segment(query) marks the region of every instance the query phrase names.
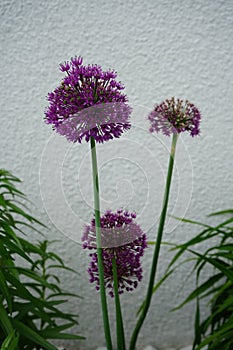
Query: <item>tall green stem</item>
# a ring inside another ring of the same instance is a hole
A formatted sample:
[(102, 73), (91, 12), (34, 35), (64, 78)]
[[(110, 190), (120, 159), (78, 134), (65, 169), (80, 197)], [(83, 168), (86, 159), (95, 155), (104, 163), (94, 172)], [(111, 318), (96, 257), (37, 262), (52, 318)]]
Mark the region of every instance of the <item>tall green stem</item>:
[(173, 170), (174, 161), (176, 148), (177, 138), (178, 140), (178, 134), (173, 134), (172, 144), (171, 149), (169, 162), (167, 176), (164, 196), (162, 209), (160, 217), (159, 225), (157, 234), (157, 238), (153, 257), (151, 271), (146, 298), (141, 312), (132, 335), (129, 350), (134, 350), (139, 332), (145, 319), (150, 305), (153, 292), (154, 281), (155, 279), (160, 249), (163, 232), (166, 217), (167, 209), (169, 198), (170, 188)]
[(102, 309), (104, 327), (106, 342), (107, 350), (112, 350), (112, 345), (110, 329), (109, 322), (108, 311), (106, 298), (106, 294), (104, 280), (104, 273), (102, 253), (101, 237), (100, 214), (99, 186), (98, 173), (97, 159), (96, 150), (95, 139), (91, 136), (91, 149), (92, 167), (93, 181), (94, 203), (95, 220), (96, 236), (97, 251), (98, 263), (99, 281), (100, 285), (100, 294)]
[(121, 310), (120, 299), (118, 291), (118, 284), (117, 267), (116, 260), (115, 256), (112, 260), (112, 269), (113, 273), (114, 291), (115, 305), (116, 313), (116, 323), (117, 343), (117, 350), (125, 350), (125, 340), (124, 331), (122, 314)]

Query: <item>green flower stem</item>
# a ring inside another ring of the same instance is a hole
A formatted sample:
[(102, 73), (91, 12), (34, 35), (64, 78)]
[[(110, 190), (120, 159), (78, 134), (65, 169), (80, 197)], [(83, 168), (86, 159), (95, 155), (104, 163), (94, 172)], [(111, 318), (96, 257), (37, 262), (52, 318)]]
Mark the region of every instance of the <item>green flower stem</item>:
[(124, 331), (122, 314), (121, 310), (120, 299), (118, 291), (118, 285), (117, 266), (115, 256), (112, 260), (112, 269), (113, 273), (114, 291), (115, 305), (116, 313), (116, 323), (117, 343), (117, 350), (125, 350), (125, 340)]
[(134, 350), (139, 332), (146, 317), (150, 304), (153, 293), (153, 289), (156, 273), (159, 255), (164, 226), (166, 217), (167, 209), (169, 198), (170, 188), (173, 170), (174, 161), (176, 148), (177, 138), (178, 140), (178, 134), (173, 134), (170, 156), (167, 175), (165, 191), (164, 195), (162, 211), (161, 212), (159, 225), (157, 234), (157, 238), (153, 257), (151, 271), (146, 298), (138, 320), (134, 329), (131, 340), (129, 350)]
[(111, 332), (110, 331), (108, 312), (107, 304), (105, 287), (104, 280), (104, 272), (102, 254), (101, 237), (100, 214), (99, 186), (98, 173), (97, 160), (95, 140), (92, 136), (91, 139), (91, 151), (92, 165), (93, 181), (94, 203), (95, 220), (96, 234), (97, 253), (98, 261), (99, 282), (100, 284), (100, 294), (102, 309), (104, 328), (106, 341), (106, 345), (108, 350), (112, 350)]

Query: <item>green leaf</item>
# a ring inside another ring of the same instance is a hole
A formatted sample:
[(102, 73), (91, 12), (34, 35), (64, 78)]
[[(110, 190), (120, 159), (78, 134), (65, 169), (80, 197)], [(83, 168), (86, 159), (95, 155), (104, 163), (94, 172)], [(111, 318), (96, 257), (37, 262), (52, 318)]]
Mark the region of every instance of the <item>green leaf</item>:
[(56, 285), (49, 283), (42, 277), (35, 272), (28, 269), (22, 268), (17, 268), (17, 269), (19, 273), (24, 275), (39, 282), (41, 286), (49, 288), (51, 290), (55, 291), (59, 288)]
[(49, 301), (50, 305), (54, 306), (55, 305), (59, 305), (64, 303), (68, 301), (68, 299), (56, 299), (58, 300), (53, 300)]
[(7, 207), (4, 197), (0, 192), (0, 206), (4, 207), (6, 210)]
[(192, 292), (190, 294), (185, 300), (184, 302), (183, 302), (178, 306), (172, 309), (172, 311), (178, 310), (179, 309), (189, 302), (191, 301), (200, 295), (204, 292), (211, 287), (221, 278), (222, 278), (222, 274), (218, 274), (211, 277), (205, 282), (200, 286), (198, 287)]
[(19, 332), (21, 334), (26, 338), (41, 346), (42, 347), (47, 350), (58, 350), (53, 345), (48, 342), (40, 335), (36, 332), (31, 329), (21, 322), (16, 320), (17, 319), (12, 319), (12, 323), (13, 325)]
[[(220, 245), (217, 245), (210, 248), (205, 252), (207, 253), (213, 250), (220, 250), (233, 251), (233, 244), (224, 244)], [(232, 258), (233, 260), (233, 255)]]
[(52, 274), (47, 274), (46, 277), (46, 279), (50, 278), (51, 279), (56, 279), (54, 280), (58, 283), (56, 284), (60, 284), (60, 280), (56, 275)]
[(53, 260), (58, 260), (56, 261), (60, 262), (60, 264), (64, 266), (64, 263), (62, 259), (56, 254), (52, 252), (47, 253), (47, 255), (49, 256), (47, 257)]
[(84, 339), (86, 338), (78, 335), (63, 333), (61, 333), (61, 332), (69, 328), (73, 327), (76, 323), (77, 322), (70, 322), (68, 323), (60, 326), (52, 327), (48, 327), (40, 332), (40, 335), (48, 339)]
[(209, 217), (213, 216), (222, 215), (229, 214), (233, 214), (233, 209), (228, 209), (224, 210), (212, 213), (208, 215)]
[(64, 333), (57, 333), (55, 329), (54, 331), (43, 331), (39, 333), (45, 338), (52, 339), (71, 339), (76, 340), (81, 339), (85, 339), (85, 337), (77, 335)]
[(16, 194), (16, 195), (20, 196), (25, 197), (23, 193), (15, 188), (14, 186), (6, 184), (2, 184), (1, 186), (0, 184), (0, 188), (5, 188), (10, 192), (2, 192), (2, 194), (8, 194), (8, 193), (12, 195)]
[(73, 273), (78, 274), (76, 273), (78, 272), (73, 269), (64, 265), (49, 265), (47, 268), (47, 269), (52, 268), (56, 268), (57, 269), (58, 268), (73, 272)]
[(54, 323), (53, 322), (53, 321), (49, 315), (45, 312), (42, 313), (41, 311), (34, 307), (34, 305), (30, 302), (28, 303), (14, 303), (14, 306), (18, 313), (17, 316), (17, 320), (21, 321), (22, 320), (26, 317), (27, 321), (29, 320), (28, 315), (31, 314), (34, 319), (43, 320), (41, 321), (47, 322), (49, 325)]
[(47, 298), (48, 301), (51, 297), (52, 298), (60, 296), (68, 296), (80, 298), (82, 299), (82, 297), (76, 294), (67, 292), (59, 292), (61, 293), (56, 293), (50, 294)]
[(9, 258), (3, 260), (2, 263), (2, 272), (3, 272), (5, 276), (5, 279), (7, 282), (9, 274), (13, 275), (18, 281), (19, 279), (19, 275), (17, 269), (15, 268), (14, 259), (13, 260), (10, 256)]
[(179, 250), (176, 254), (172, 260), (169, 264), (168, 268), (170, 268), (182, 254), (186, 252), (189, 246), (192, 246), (198, 243), (200, 243), (206, 240), (218, 235), (218, 232), (213, 233), (210, 235), (209, 233), (207, 237), (204, 235), (210, 231), (208, 230), (204, 230), (198, 235), (191, 239), (187, 242), (181, 245), (177, 245), (177, 246), (171, 249), (172, 250), (179, 249)]
[(10, 207), (12, 212), (13, 212), (22, 216), (31, 222), (36, 222), (40, 224), (40, 222), (31, 216), (25, 213), (26, 212), (19, 207), (10, 201), (7, 201), (8, 208), (9, 207)]
[(33, 289), (39, 296), (39, 298), (42, 298), (42, 293), (43, 293), (41, 285), (38, 283), (31, 282), (27, 282), (23, 284), (25, 285), (24, 286), (30, 289)]
[(194, 324), (195, 332), (194, 346), (198, 344), (200, 344), (201, 340), (200, 323), (200, 311), (199, 300), (197, 297), (196, 301), (196, 305), (195, 322)]
[(21, 246), (20, 241), (19, 239), (8, 223), (4, 222), (1, 222), (1, 225), (4, 230), (4, 232), (10, 236), (18, 245), (20, 248)]
[(2, 300), (0, 300), (0, 315), (1, 315), (0, 319), (0, 323), (6, 335), (10, 335), (13, 330), (13, 328), (11, 322), (11, 321), (3, 305), (2, 304)]
[(46, 254), (37, 246), (22, 238), (19, 238), (20, 241), (25, 251), (29, 253), (35, 253), (40, 255), (43, 256)]
[(229, 296), (229, 297), (225, 299), (222, 303), (217, 309), (213, 314), (212, 312), (212, 318), (213, 318), (217, 315), (223, 312), (223, 313), (231, 308), (233, 309), (233, 296)]
[[(174, 243), (163, 241), (161, 243), (162, 245), (166, 245), (176, 247), (178, 246)], [(155, 245), (156, 243), (156, 241), (147, 241), (147, 244), (150, 245)]]
[(7, 179), (12, 181), (21, 182), (21, 180), (13, 175), (12, 173), (5, 169), (0, 169), (0, 181), (2, 181), (7, 180)]
[(229, 268), (229, 265), (227, 264), (223, 261), (219, 259), (215, 259), (213, 258), (207, 257), (196, 252), (192, 251), (193, 253), (194, 254), (198, 256), (202, 259), (208, 262), (214, 266), (219, 270), (223, 272), (232, 282), (233, 280), (233, 270), (232, 272)]
[(26, 254), (22, 248), (21, 243), (20, 245), (16, 244), (10, 240), (6, 237), (3, 237), (1, 241), (8, 247), (11, 252), (12, 253), (16, 253), (20, 256), (22, 257), (30, 263), (33, 264), (33, 262), (31, 258)]
[(232, 260), (232, 253), (220, 252), (216, 252), (218, 253), (214, 253), (213, 256), (218, 257), (222, 257), (226, 259)]
[[(0, 234), (0, 250), (1, 262), (1, 266), (2, 264), (4, 259), (8, 259), (10, 255), (9, 251), (6, 248), (2, 243), (2, 240), (3, 238)], [(1, 267), (2, 269), (2, 266)]]
[(228, 224), (233, 222), (233, 217), (223, 222), (217, 226), (218, 229), (227, 225), (228, 225)]
[[(25, 233), (21, 230), (23, 229), (20, 229), (18, 225), (25, 226), (26, 227), (33, 231), (38, 233), (43, 236), (44, 236), (44, 234), (34, 226), (33, 226), (30, 224), (24, 221), (16, 220), (15, 221), (15, 225), (17, 225), (17, 226), (14, 228), (18, 231), (24, 234), (25, 236)], [(42, 224), (39, 224), (42, 226), (46, 228), (46, 226)]]
[(12, 306), (11, 297), (9, 293), (8, 287), (4, 276), (2, 272), (1, 271), (0, 269), (0, 289), (2, 293), (3, 297), (5, 297), (5, 299), (6, 299), (10, 314), (11, 312), (12, 314)]
[(7, 337), (2, 344), (0, 350), (16, 350), (18, 345), (19, 337), (19, 335), (17, 331), (15, 330), (13, 330)]
[(48, 315), (52, 318), (57, 318), (71, 321), (72, 322), (75, 320), (73, 319), (77, 317), (77, 315), (76, 314), (64, 313), (58, 310), (56, 311), (58, 312), (47, 312), (47, 316)]
[(173, 218), (186, 223), (190, 223), (196, 225), (202, 226), (203, 227), (210, 228), (212, 227), (208, 225), (200, 222), (188, 219), (178, 217), (172, 216)]
[(43, 329), (43, 332), (52, 331), (57, 330), (55, 331), (60, 332), (72, 327), (78, 323), (74, 321), (75, 322), (71, 322), (58, 326), (54, 327), (54, 326), (51, 327), (50, 325)]
[(219, 327), (218, 331), (216, 331), (212, 334), (207, 337), (196, 349), (196, 350), (200, 350), (202, 348), (206, 345), (210, 344), (213, 341), (217, 339), (221, 339), (222, 337), (223, 336), (231, 334), (231, 340), (232, 338), (233, 326), (233, 322), (228, 322), (227, 324), (223, 324), (223, 326)]
[(7, 276), (7, 280), (16, 288), (11, 292), (15, 295), (25, 300), (30, 301), (31, 301), (33, 305), (39, 309), (42, 314), (44, 314), (44, 308), (47, 308), (51, 310), (57, 311), (51, 304), (51, 303), (44, 301), (42, 301), (35, 297), (26, 289), (24, 285), (13, 276), (10, 274)]
[(233, 283), (231, 281), (227, 280), (222, 286), (218, 286), (217, 291), (214, 296), (211, 300), (211, 303), (214, 303), (215, 301), (215, 299), (219, 298), (226, 290), (227, 289), (233, 288), (232, 287)]

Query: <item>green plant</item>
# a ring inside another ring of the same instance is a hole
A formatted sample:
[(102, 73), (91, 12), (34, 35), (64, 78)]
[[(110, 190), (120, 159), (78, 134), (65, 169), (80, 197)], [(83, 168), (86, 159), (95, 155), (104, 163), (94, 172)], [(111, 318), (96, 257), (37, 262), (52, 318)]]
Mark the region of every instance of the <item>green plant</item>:
[(16, 188), (16, 184), (20, 183), (19, 179), (6, 170), (0, 170), (0, 316), (0, 336), (1, 350), (19, 350), (23, 349), (27, 350), (38, 349), (56, 350), (56, 347), (47, 339), (81, 339), (84, 337), (62, 332), (77, 324), (76, 315), (63, 312), (58, 307), (68, 301), (63, 297), (70, 296), (77, 296), (70, 293), (65, 293), (60, 286), (60, 281), (55, 271), (59, 268), (75, 272), (66, 266), (58, 255), (48, 250), (49, 242), (45, 241), (34, 244), (22, 237), (27, 230), (32, 231), (40, 232), (37, 227), (45, 227), (42, 223), (27, 213), (27, 208), (24, 204), (27, 200), (24, 194)]
[[(174, 265), (186, 251), (190, 252), (196, 261), (193, 271), (196, 276), (196, 287), (183, 303), (174, 309), (178, 309), (192, 300), (196, 300), (195, 329), (195, 337), (193, 345), (193, 349), (198, 350), (206, 347), (210, 350), (229, 350), (233, 349), (233, 238), (233, 210), (231, 209), (210, 214), (210, 216), (224, 216), (228, 215), (229, 217), (215, 226), (212, 226), (198, 222), (184, 219), (182, 221), (203, 227), (203, 230), (196, 236), (185, 243), (176, 246), (171, 249), (178, 250), (170, 264), (166, 276), (175, 270)], [(200, 300), (207, 299), (209, 306), (209, 314), (202, 316)], [(203, 280), (203, 272), (208, 265), (213, 269), (213, 274), (209, 277)], [(205, 243), (205, 247), (208, 246), (202, 254), (200, 251), (201, 243)], [(194, 245), (199, 244), (197, 249)], [(191, 259), (185, 259), (182, 263), (186, 261)]]

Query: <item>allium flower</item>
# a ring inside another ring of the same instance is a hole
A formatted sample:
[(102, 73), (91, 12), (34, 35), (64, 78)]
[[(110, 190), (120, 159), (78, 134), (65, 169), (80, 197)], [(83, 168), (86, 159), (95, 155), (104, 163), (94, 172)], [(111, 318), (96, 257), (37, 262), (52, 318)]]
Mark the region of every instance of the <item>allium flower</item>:
[(198, 135), (200, 132), (199, 126), (201, 118), (201, 115), (198, 109), (191, 103), (188, 100), (184, 101), (178, 98), (176, 100), (173, 96), (170, 100), (166, 100), (160, 104), (155, 106), (154, 110), (149, 114), (148, 118), (151, 124), (149, 131), (152, 132), (157, 132), (162, 131), (162, 133), (168, 136), (174, 133), (180, 133), (186, 131), (188, 131), (192, 137)]
[(117, 73), (111, 70), (105, 71), (98, 65), (92, 65), (84, 66), (82, 63), (82, 56), (71, 58), (71, 61), (67, 61), (60, 65), (60, 70), (67, 73), (67, 75), (56, 89), (52, 92), (48, 94), (48, 100), (50, 104), (45, 112), (46, 120), (47, 124), (52, 124), (54, 129), (59, 133), (66, 136), (69, 141), (76, 142), (80, 142), (84, 139), (88, 142), (90, 137), (94, 137), (97, 142), (104, 142), (114, 138), (120, 137), (122, 133), (130, 128), (129, 117), (132, 109), (126, 104), (127, 100), (126, 95), (122, 93), (124, 86), (119, 82), (115, 80)]
[[(101, 225), (102, 253), (103, 260), (105, 285), (109, 290), (110, 288), (109, 295), (114, 297), (113, 286), (113, 282), (112, 259), (115, 258), (117, 267), (118, 281), (118, 287), (119, 295), (125, 291), (131, 291), (137, 287), (138, 283), (142, 278), (142, 269), (140, 260), (144, 253), (144, 249), (147, 247), (146, 236), (138, 224), (134, 222), (137, 215), (120, 209), (115, 213), (109, 210), (100, 218)], [(93, 218), (90, 225), (85, 226), (83, 237), (83, 249), (96, 250), (90, 253), (91, 260), (88, 270), (91, 283), (96, 283), (96, 289), (99, 290), (98, 259), (96, 249), (95, 220)]]

